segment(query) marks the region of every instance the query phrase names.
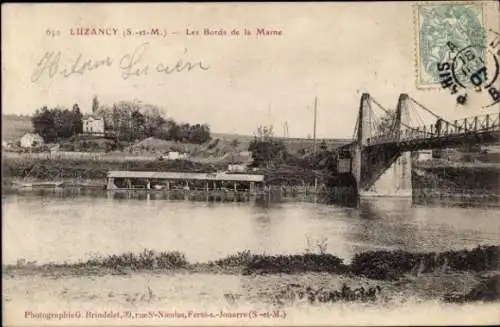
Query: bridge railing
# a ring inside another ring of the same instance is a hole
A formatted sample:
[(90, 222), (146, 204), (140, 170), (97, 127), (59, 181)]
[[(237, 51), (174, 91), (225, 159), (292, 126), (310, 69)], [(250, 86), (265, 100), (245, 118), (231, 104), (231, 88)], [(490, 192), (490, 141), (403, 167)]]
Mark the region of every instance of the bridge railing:
[(489, 131), (499, 129), (500, 115), (494, 114), (487, 114), (480, 116), (473, 116), (464, 118), (459, 120), (455, 120), (451, 122), (442, 120), (440, 123), (427, 125), (412, 129), (406, 128), (402, 131), (400, 141), (425, 139), (429, 138), (450, 136), (478, 132)]
[(439, 137), (453, 136), (471, 133), (500, 130), (500, 113), (498, 114), (489, 114), (478, 116), (474, 116), (463, 118), (459, 120), (449, 121), (442, 120), (438, 123), (421, 126), (417, 127), (403, 126), (399, 132), (399, 137), (397, 131), (392, 130), (387, 132), (388, 133), (373, 136), (367, 140), (367, 145), (385, 144), (400, 141), (406, 141), (428, 139)]
[(371, 145), (389, 143), (395, 142), (397, 139), (397, 134), (395, 131), (391, 131), (384, 134), (379, 134), (373, 135), (369, 138), (366, 140), (367, 144), (367, 145)]
[(437, 131), (438, 136), (458, 135), (463, 134), (477, 132), (490, 131), (494, 130), (499, 129), (500, 114), (485, 114), (487, 115), (476, 116), (472, 116), (468, 117), (458, 120), (454, 120), (453, 122), (443, 121), (441, 129)]

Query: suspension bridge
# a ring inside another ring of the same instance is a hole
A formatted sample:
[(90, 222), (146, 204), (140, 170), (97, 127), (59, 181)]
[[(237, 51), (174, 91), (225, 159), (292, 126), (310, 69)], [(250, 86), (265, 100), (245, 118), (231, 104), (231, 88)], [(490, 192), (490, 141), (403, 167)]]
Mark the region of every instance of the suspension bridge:
[[(401, 94), (395, 110), (390, 110), (384, 107), (367, 93), (361, 96), (359, 111), (353, 135), (354, 141), (337, 149), (337, 172), (342, 173), (349, 173), (353, 176), (356, 183), (356, 191), (359, 196), (412, 196), (411, 173), (411, 151), (455, 147), (467, 144), (492, 144), (500, 142), (500, 112), (468, 117), (457, 120), (447, 120), (437, 114), (406, 94)], [(424, 123), (430, 119), (432, 123)], [(427, 115), (427, 120), (421, 117)]]

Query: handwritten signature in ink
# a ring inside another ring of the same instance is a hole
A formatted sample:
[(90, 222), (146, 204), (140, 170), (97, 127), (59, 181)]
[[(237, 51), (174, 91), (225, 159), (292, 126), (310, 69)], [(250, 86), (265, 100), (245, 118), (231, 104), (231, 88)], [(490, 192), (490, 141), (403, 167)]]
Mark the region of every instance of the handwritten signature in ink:
[[(35, 83), (44, 77), (52, 79), (58, 77), (68, 78), (77, 75), (83, 75), (89, 72), (98, 70), (106, 67), (111, 68), (118, 68), (121, 78), (125, 80), (135, 77), (147, 76), (151, 72), (159, 73), (167, 75), (175, 73), (188, 72), (195, 70), (207, 71), (211, 68), (201, 61), (191, 62), (180, 58), (172, 64), (158, 63), (156, 65), (147, 63), (144, 58), (150, 44), (147, 42), (142, 44), (129, 53), (125, 54), (118, 59), (107, 56), (100, 58), (85, 58), (81, 53), (68, 64), (63, 62), (64, 59), (61, 51), (47, 51), (38, 62), (31, 77), (31, 82)], [(188, 50), (184, 49), (183, 55), (187, 54)]]

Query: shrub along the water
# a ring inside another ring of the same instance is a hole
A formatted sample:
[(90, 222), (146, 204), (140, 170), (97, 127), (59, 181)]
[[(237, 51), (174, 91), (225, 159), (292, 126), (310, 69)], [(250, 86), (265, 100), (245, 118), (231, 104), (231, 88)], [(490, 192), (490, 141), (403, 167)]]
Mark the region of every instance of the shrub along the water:
[(425, 273), (434, 271), (438, 269), (442, 269), (454, 271), (476, 271), (495, 270), (500, 269), (500, 246), (479, 246), (471, 250), (450, 251), (439, 253), (434, 252), (426, 253), (413, 253), (400, 250), (392, 251), (372, 251), (359, 253), (355, 255), (350, 266), (350, 271), (357, 275), (363, 275), (369, 278), (386, 280), (387, 279), (395, 279), (406, 273), (415, 272)]
[(145, 249), (142, 253), (136, 254), (131, 252), (120, 255), (113, 255), (103, 258), (96, 258), (88, 260), (84, 265), (88, 267), (99, 267), (117, 269), (129, 268), (132, 269), (169, 269), (182, 268), (187, 266), (188, 262), (185, 257), (185, 255), (177, 251), (166, 252), (164, 251), (158, 253), (154, 251)]
[(248, 250), (244, 250), (246, 251), (242, 251), (235, 253), (237, 254), (230, 255), (222, 259), (218, 259), (213, 263), (221, 267), (245, 267), (251, 263), (258, 256), (254, 254), (253, 254)]
[(217, 260), (213, 263), (221, 267), (238, 267), (242, 268), (245, 274), (258, 273), (294, 273), (311, 271), (320, 272), (328, 272), (341, 273), (346, 271), (348, 267), (343, 264), (343, 260), (331, 254), (315, 254), (311, 253), (294, 255), (275, 255), (253, 254), (249, 251), (243, 251), (222, 259)]
[[(340, 274), (349, 274), (364, 276), (371, 279), (388, 280), (396, 279), (408, 273), (424, 273), (438, 270), (461, 271), (472, 271), (476, 272), (500, 270), (500, 246), (481, 246), (471, 250), (449, 251), (441, 253), (413, 253), (399, 250), (395, 251), (372, 251), (359, 253), (354, 256), (350, 265), (344, 264), (342, 259), (331, 254), (325, 253), (316, 254), (312, 253), (289, 255), (275, 255), (253, 254), (249, 251), (243, 251), (209, 263), (208, 267), (215, 265), (223, 269), (228, 267), (232, 271), (239, 271), (245, 274), (260, 273), (283, 273), (324, 272)], [(131, 252), (119, 255), (113, 255), (102, 258), (94, 258), (78, 264), (58, 264), (44, 265), (48, 267), (75, 267), (121, 269), (125, 268), (134, 269), (173, 269), (194, 267), (187, 260), (184, 254), (178, 251), (158, 252), (146, 249), (142, 253), (136, 254)], [(6, 268), (21, 268), (25, 265), (15, 265)], [(198, 264), (198, 268), (206, 265), (208, 264)]]
[(481, 282), (467, 294), (446, 294), (444, 298), (445, 302), (459, 302), (482, 301), (496, 301), (500, 300), (500, 275), (495, 275), (485, 279)]
[(246, 273), (288, 273), (311, 272), (321, 272), (342, 273), (346, 271), (348, 267), (343, 264), (343, 260), (331, 254), (320, 254), (306, 253), (308, 254), (294, 255), (279, 255), (275, 256), (259, 255), (254, 255), (252, 259), (247, 264), (244, 271)]
[(5, 157), (2, 164), (3, 177), (12, 178), (35, 178), (41, 180), (53, 180), (63, 178), (104, 179), (109, 170), (130, 170), (135, 171), (139, 170), (154, 171), (177, 171), (200, 172), (208, 172), (216, 169), (206, 165), (184, 160), (160, 161), (145, 161), (123, 160), (119, 161), (107, 160), (96, 160), (76, 158), (72, 159), (29, 158), (13, 158)]

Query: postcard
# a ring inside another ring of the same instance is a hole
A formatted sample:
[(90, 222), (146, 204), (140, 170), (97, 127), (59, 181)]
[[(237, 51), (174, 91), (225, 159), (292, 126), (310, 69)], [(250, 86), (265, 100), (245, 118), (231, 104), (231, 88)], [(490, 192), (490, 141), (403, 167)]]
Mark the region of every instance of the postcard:
[(457, 1), (435, 2), (408, 1), (404, 2), (176, 3), (3, 4), (2, 10), (2, 302), (4, 326), (211, 325), (403, 325), (500, 324), (500, 9), (497, 1)]

